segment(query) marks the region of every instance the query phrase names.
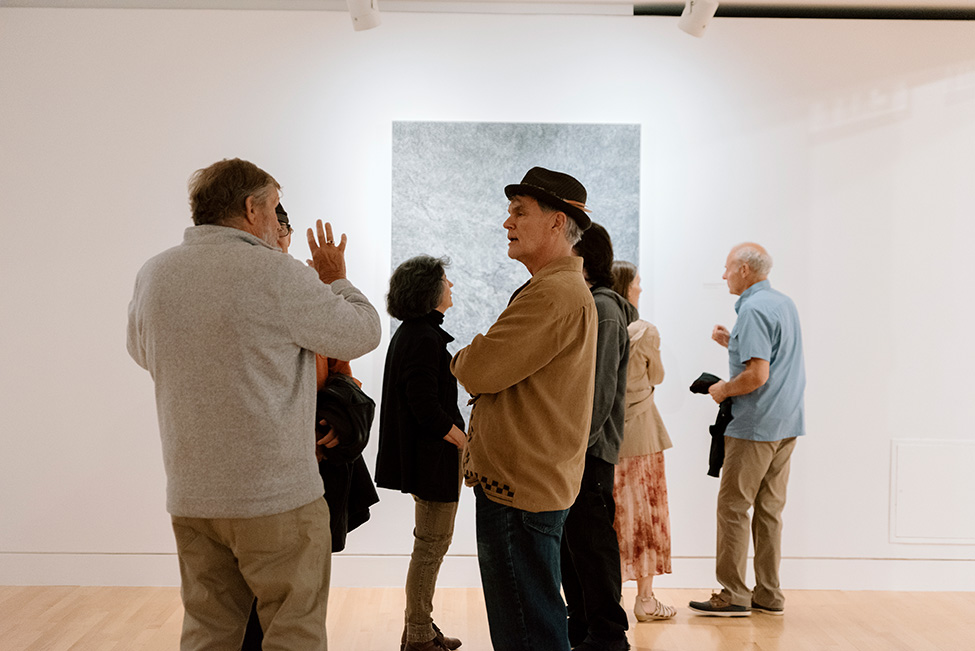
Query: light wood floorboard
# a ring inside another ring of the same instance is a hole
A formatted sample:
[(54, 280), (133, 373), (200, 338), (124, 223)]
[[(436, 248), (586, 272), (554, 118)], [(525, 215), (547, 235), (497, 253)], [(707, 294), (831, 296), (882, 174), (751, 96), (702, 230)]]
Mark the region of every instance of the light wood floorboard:
[[(748, 618), (725, 619), (694, 616), (685, 607), (690, 599), (707, 599), (707, 590), (658, 590), (659, 598), (680, 608), (675, 620), (638, 624), (630, 611), (630, 640), (634, 651), (823, 651), (975, 651), (975, 593), (942, 593), (787, 591), (787, 612), (784, 618), (755, 614)], [(178, 588), (66, 587), (0, 587), (0, 648), (4, 651), (157, 651), (178, 649), (182, 611)], [(331, 651), (396, 651), (400, 640), (404, 599), (401, 589), (332, 588), (328, 618), (329, 644)], [(491, 649), (482, 594), (479, 589), (440, 589), (435, 596), (435, 618), (444, 631), (465, 641), (461, 651), (487, 651)], [(624, 589), (625, 604), (631, 609), (636, 589)]]

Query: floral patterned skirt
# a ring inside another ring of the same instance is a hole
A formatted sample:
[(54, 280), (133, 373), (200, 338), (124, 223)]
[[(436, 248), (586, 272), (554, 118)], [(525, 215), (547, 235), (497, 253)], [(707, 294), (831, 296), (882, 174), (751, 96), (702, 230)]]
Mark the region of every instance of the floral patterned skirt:
[(614, 525), (619, 543), (622, 579), (626, 581), (644, 577), (671, 573), (671, 540), (668, 503), (663, 452), (620, 459), (615, 471), (614, 494), (616, 512)]

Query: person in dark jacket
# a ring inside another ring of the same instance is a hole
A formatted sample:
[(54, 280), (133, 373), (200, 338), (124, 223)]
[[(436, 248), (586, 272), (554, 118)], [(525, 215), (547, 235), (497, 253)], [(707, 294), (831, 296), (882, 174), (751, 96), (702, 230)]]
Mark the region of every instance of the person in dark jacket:
[(575, 651), (624, 651), (630, 648), (626, 637), (627, 617), (620, 603), (622, 586), (619, 545), (614, 527), (615, 507), (613, 493), (615, 469), (623, 436), (626, 384), (629, 354), (628, 326), (637, 316), (635, 308), (624, 298), (612, 290), (614, 279), (612, 273), (613, 250), (610, 236), (602, 226), (594, 222), (573, 249), (582, 258), (585, 277), (590, 287), (597, 310), (598, 324), (593, 411), (581, 488), (565, 522), (561, 552), (562, 582), (567, 604), (569, 640)]
[(464, 423), (457, 404), (458, 393), (457, 382), (449, 370), (451, 356), (446, 345), (454, 339), (441, 328), (445, 311), (452, 306), (451, 283), (445, 275), (446, 259), (419, 255), (402, 263), (391, 275), (387, 304), (389, 314), (403, 322), (392, 337), (386, 357), (380, 414), (379, 447), (376, 469), (377, 486), (412, 494), (415, 502), (414, 546), (406, 581), (405, 628), (402, 641), (402, 651), (456, 649), (461, 641), (443, 635), (432, 621), (433, 597), (440, 566), (451, 542), (460, 489), (460, 453), (466, 442)]

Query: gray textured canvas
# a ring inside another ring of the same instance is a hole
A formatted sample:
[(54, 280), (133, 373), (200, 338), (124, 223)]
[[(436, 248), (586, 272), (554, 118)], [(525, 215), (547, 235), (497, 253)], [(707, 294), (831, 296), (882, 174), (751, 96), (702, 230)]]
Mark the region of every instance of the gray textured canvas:
[(392, 144), (392, 269), (406, 259), (421, 254), (450, 257), (452, 263), (446, 274), (453, 283), (453, 306), (446, 314), (444, 328), (455, 337), (451, 352), (467, 345), (477, 333), (485, 332), (503, 310), (512, 292), (530, 277), (524, 265), (507, 257), (507, 237), (502, 225), (508, 214), (504, 186), (520, 182), (528, 168), (539, 166), (569, 173), (585, 185), (592, 219), (606, 227), (613, 239), (615, 258), (639, 262), (640, 125), (394, 122)]

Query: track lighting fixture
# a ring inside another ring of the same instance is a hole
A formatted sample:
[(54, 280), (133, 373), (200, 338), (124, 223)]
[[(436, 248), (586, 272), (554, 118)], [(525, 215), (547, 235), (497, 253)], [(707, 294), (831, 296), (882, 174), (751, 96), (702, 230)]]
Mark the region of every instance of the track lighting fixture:
[(712, 17), (714, 16), (719, 4), (717, 0), (686, 0), (685, 7), (681, 15), (678, 25), (680, 29), (691, 35), (699, 38), (703, 36)]
[(375, 28), (381, 24), (381, 16), (378, 7), (377, 0), (347, 0), (348, 7), (355, 31), (361, 31)]

